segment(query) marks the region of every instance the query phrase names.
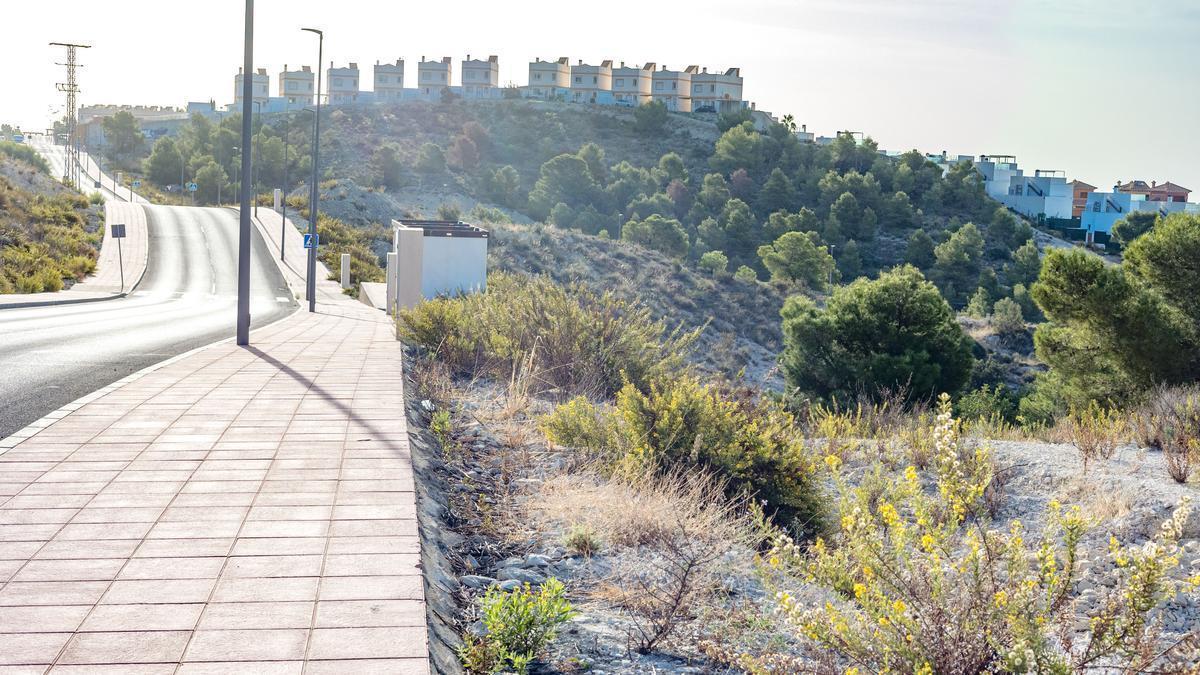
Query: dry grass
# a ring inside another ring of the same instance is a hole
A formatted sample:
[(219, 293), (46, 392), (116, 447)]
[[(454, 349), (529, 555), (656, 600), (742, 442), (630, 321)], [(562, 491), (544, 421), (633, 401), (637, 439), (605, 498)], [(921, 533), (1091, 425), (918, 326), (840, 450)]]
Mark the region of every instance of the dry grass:
[(1091, 462), (1101, 459), (1110, 459), (1125, 436), (1127, 427), (1125, 417), (1116, 411), (1104, 408), (1093, 401), (1086, 409), (1072, 411), (1068, 417), (1073, 441), (1080, 453), (1085, 474)]
[(565, 533), (573, 547), (591, 552), (602, 546), (613, 553), (612, 576), (592, 586), (592, 598), (620, 609), (630, 618), (626, 628), (629, 647), (646, 654), (671, 639), (680, 626), (704, 614), (713, 604), (717, 588), (717, 571), (726, 553), (753, 545), (759, 536), (752, 505), (742, 500), (724, 500), (725, 485), (703, 474), (678, 472), (635, 479), (604, 479), (594, 474), (562, 476), (547, 482), (538, 498), (530, 501), (533, 519), (545, 528)]
[(724, 484), (698, 473), (678, 473), (627, 480), (618, 478), (608, 479), (587, 471), (580, 474), (559, 476), (543, 482), (540, 492), (528, 502), (530, 516), (546, 530), (562, 530), (577, 526), (589, 528), (607, 547), (630, 548), (655, 545), (674, 539), (681, 521), (711, 545), (726, 550), (751, 543), (758, 530), (744, 502), (723, 500)]

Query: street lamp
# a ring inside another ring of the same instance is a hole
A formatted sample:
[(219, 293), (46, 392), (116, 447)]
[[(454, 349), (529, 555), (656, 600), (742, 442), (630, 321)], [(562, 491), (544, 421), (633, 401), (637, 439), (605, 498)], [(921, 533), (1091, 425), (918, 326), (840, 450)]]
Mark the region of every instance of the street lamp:
[(317, 224), (319, 210), (318, 179), (320, 124), (320, 105), (322, 80), (321, 66), (323, 59), (323, 31), (315, 28), (301, 28), (302, 31), (314, 33), (318, 36), (317, 85), (315, 104), (314, 131), (312, 153), (312, 174), (311, 178), (309, 226), (310, 244), (307, 254), (307, 272), (306, 291), (310, 312), (315, 312), (315, 287)]
[[(256, 113), (259, 117), (259, 131), (255, 135), (252, 156), (261, 161), (261, 109), (262, 101), (253, 101), (256, 108)], [(258, 178), (259, 174), (259, 162), (253, 162), (253, 168), (252, 181), (255, 195), (254, 202), (254, 218), (258, 217), (257, 211), (259, 182)]]
[[(249, 301), (251, 239), (251, 227), (249, 203), (250, 195), (244, 184), (241, 189), (239, 219), (238, 275), (238, 290), (236, 327), (237, 331), (236, 344), (241, 345), (249, 345), (250, 316)], [(251, 104), (253, 100), (253, 32), (254, 0), (245, 0), (245, 13), (244, 62), (242, 121), (242, 147), (248, 148), (251, 134)], [(241, 158), (241, 173), (243, 177), (251, 170), (250, 153), (244, 152)]]

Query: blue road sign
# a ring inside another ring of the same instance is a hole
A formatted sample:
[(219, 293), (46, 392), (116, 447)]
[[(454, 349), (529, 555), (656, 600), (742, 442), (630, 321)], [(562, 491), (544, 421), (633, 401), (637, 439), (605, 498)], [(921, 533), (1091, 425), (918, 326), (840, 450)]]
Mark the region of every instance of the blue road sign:
[(139, 180), (134, 180), (131, 185), (135, 188), (139, 188), (141, 185), (141, 181)]
[(305, 249), (317, 248), (319, 245), (319, 235), (307, 234), (306, 232), (303, 236), (303, 245)]
[(189, 182), (186, 187), (189, 192), (194, 192), (198, 190), (198, 185), (194, 182)]

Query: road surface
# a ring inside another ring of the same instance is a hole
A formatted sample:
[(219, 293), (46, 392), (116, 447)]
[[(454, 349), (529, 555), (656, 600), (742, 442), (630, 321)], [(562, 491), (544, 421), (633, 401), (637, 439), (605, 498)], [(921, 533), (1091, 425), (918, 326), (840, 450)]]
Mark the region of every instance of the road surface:
[[(146, 199), (135, 193), (132, 197), (127, 187), (116, 185), (114, 177), (108, 173), (101, 174), (100, 169), (95, 160), (90, 154), (84, 152), (81, 156), (81, 191), (87, 194), (98, 190), (94, 186), (98, 180), (101, 185), (99, 191), (107, 199), (116, 199), (120, 201), (131, 201), (139, 203), (149, 203)], [(51, 168), (50, 175), (59, 179), (66, 174), (66, 146), (54, 144), (43, 138), (36, 138), (26, 142), (35, 149), (47, 160)]]
[[(9, 435), (57, 408), (129, 374), (177, 354), (234, 335), (236, 306), (237, 213), (222, 209), (146, 205), (149, 228), (149, 259), (146, 274), (135, 292), (128, 297), (100, 302), (21, 309), (0, 309), (0, 438)], [(256, 229), (252, 232), (251, 315), (254, 328), (288, 315), (298, 306)]]

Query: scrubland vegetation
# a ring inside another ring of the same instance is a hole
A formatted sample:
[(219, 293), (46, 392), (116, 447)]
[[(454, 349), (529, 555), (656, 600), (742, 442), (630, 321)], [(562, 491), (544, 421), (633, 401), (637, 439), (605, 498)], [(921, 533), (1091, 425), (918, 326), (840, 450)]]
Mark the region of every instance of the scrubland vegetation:
[(94, 270), (101, 238), (102, 201), (81, 196), (59, 185), (47, 175), (49, 169), (42, 158), (26, 146), (10, 143), (0, 143), (0, 293), (32, 293), (57, 291), (85, 277)]
[[(1113, 528), (1120, 516), (1068, 497), (1034, 507), (1013, 481), (1013, 455), (993, 451), (989, 436), (1021, 439), (1027, 452), (1076, 453), (1073, 475), (1094, 472), (1137, 433), (1175, 448), (1200, 448), (1196, 393), (1164, 387), (1149, 398), (1145, 411), (1113, 411), (1098, 404), (1073, 411), (1056, 426), (1025, 430), (982, 415), (967, 423), (956, 418), (951, 397), (943, 394), (934, 407), (911, 389), (842, 400), (770, 396), (723, 380), (708, 381), (687, 366), (690, 343), (634, 306), (614, 306), (583, 288), (501, 274), (484, 294), (426, 302), (398, 317), (402, 340), (419, 347), (417, 396), (431, 397), (446, 463), (474, 477), (460, 517), (477, 538), (469, 571), (487, 593), (464, 598), (466, 612), (487, 612), (500, 601), (531, 603), (523, 583), (565, 583), (573, 618), (552, 630), (559, 636), (531, 653), (554, 670), (588, 667), (623, 672), (681, 668), (688, 662), (748, 672), (1084, 672), (1095, 669), (1184, 672), (1196, 663), (1195, 604), (1197, 533), (1186, 498), (1144, 534)], [(486, 623), (468, 632), (463, 661), (472, 672), (495, 672), (478, 654), (492, 632)], [(943, 325), (955, 326), (947, 310), (912, 310)], [(1030, 433), (1075, 444), (1033, 443)], [(957, 402), (970, 411), (989, 406), (966, 398)]]

